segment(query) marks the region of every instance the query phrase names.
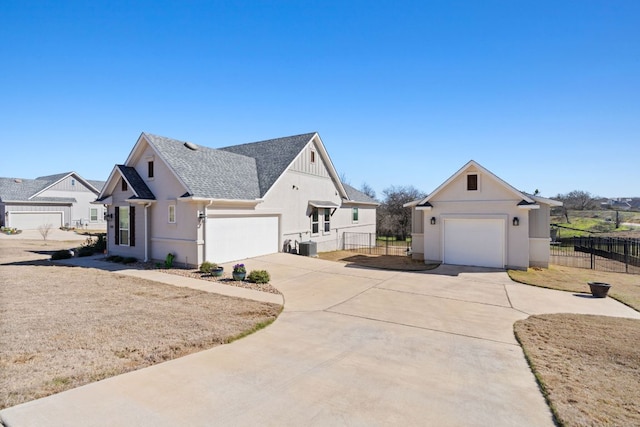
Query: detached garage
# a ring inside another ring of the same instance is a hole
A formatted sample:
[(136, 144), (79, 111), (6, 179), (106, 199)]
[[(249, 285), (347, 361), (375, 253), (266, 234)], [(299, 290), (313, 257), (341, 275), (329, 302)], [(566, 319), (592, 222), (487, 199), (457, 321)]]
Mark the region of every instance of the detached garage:
[(269, 254), (278, 252), (279, 246), (279, 216), (246, 216), (244, 217), (211, 217), (206, 220), (206, 244), (205, 249), (206, 259), (218, 263), (234, 261), (246, 258)]
[(503, 268), (505, 264), (505, 219), (467, 219), (445, 218), (444, 223), (444, 237), (443, 262), (447, 264), (477, 266)]
[(426, 262), (498, 268), (526, 269), (531, 266), (548, 267), (550, 248), (550, 206), (562, 206), (561, 202), (519, 191), (477, 163), (471, 160), (424, 199), (404, 204), (412, 210), (412, 257)]

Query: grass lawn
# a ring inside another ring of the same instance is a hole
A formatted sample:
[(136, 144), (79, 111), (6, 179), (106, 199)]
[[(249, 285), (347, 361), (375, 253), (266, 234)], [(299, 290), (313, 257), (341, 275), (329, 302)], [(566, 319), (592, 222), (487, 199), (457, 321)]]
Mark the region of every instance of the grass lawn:
[[(536, 376), (559, 425), (574, 426), (629, 425), (640, 425), (640, 348), (637, 344), (640, 340), (640, 320), (608, 317), (570, 314), (534, 315), (515, 324), (514, 331)], [(547, 269), (530, 269), (526, 271), (508, 271), (513, 280), (531, 285), (573, 292), (589, 292), (587, 281), (597, 281), (612, 284), (609, 295), (635, 309), (640, 311), (640, 276), (621, 273), (609, 273), (554, 265)]]
[(197, 290), (166, 285), (98, 270), (52, 264), (47, 253), (53, 250), (71, 247), (79, 242), (56, 242), (0, 240), (0, 409), (175, 358), (232, 341), (271, 323), (280, 312), (282, 306), (219, 295)]

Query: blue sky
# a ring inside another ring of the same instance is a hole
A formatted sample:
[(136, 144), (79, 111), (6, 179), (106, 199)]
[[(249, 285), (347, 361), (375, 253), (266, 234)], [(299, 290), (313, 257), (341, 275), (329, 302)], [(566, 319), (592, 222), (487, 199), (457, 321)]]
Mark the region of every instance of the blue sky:
[(123, 163), (142, 131), (216, 147), (318, 131), (337, 169), (356, 188), (367, 182), (379, 194), (390, 185), (410, 185), (429, 193), (472, 158), (520, 190), (551, 196), (577, 189), (603, 196), (640, 196), (640, 1), (539, 1), (213, 1), (4, 1), (0, 7), (0, 176), (28, 178), (73, 170), (88, 179), (106, 179), (116, 163)]

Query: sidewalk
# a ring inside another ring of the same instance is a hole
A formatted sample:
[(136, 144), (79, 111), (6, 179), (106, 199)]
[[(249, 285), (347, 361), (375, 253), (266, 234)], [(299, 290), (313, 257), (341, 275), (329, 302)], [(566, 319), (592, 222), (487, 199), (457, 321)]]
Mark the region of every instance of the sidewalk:
[(284, 300), (282, 295), (248, 289), (235, 286), (219, 284), (214, 282), (170, 274), (155, 270), (147, 270), (133, 269), (129, 268), (125, 265), (103, 261), (100, 259), (104, 256), (100, 255), (99, 256), (83, 257), (79, 257), (56, 261), (63, 264), (72, 265), (89, 268), (94, 268), (106, 271), (114, 272), (122, 275), (144, 279), (180, 287), (186, 287), (199, 290), (228, 296), (248, 299), (261, 302), (273, 303), (283, 305)]

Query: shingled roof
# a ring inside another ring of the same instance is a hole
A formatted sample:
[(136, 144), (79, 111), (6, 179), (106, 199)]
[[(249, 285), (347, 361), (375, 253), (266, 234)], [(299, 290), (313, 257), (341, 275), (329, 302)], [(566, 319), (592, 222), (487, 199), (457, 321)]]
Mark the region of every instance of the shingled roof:
[(279, 138), (221, 148), (220, 150), (237, 154), (251, 158), (255, 160), (259, 185), (259, 194), (262, 198), (271, 187), (298, 155), (316, 133), (314, 132), (305, 134)]
[(370, 197), (364, 193), (356, 189), (348, 184), (342, 183), (347, 193), (348, 197), (350, 201), (364, 203), (379, 204), (378, 201)]
[(188, 195), (195, 197), (219, 199), (255, 199), (261, 196), (258, 180), (255, 160), (249, 157), (222, 150), (199, 146), (170, 138), (144, 133), (145, 137), (156, 150), (187, 188)]
[[(83, 179), (74, 172), (66, 172), (52, 175), (42, 176), (35, 179), (5, 178), (0, 178), (0, 201), (6, 202), (11, 201), (55, 202), (71, 203), (77, 200), (73, 198), (60, 198), (56, 197), (40, 198), (34, 196), (57, 182), (70, 175), (75, 174), (79, 179)], [(101, 189), (94, 184), (101, 181), (91, 181), (83, 180), (99, 190)]]
[(131, 188), (135, 195), (132, 199), (151, 200), (155, 200), (155, 195), (151, 191), (135, 169), (135, 168), (127, 166), (121, 165), (115, 166), (118, 168), (125, 179), (129, 184)]

